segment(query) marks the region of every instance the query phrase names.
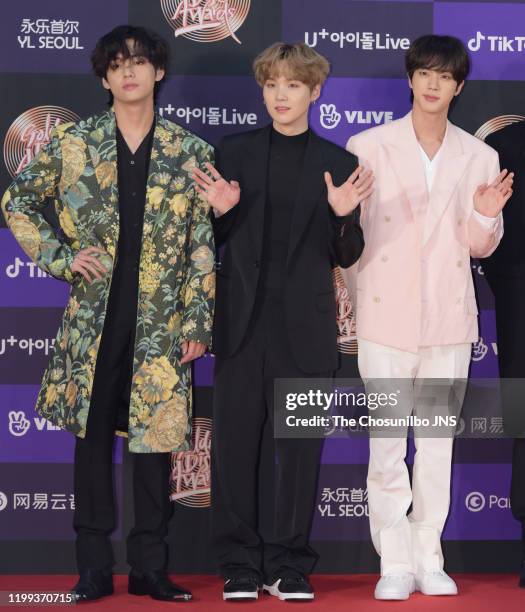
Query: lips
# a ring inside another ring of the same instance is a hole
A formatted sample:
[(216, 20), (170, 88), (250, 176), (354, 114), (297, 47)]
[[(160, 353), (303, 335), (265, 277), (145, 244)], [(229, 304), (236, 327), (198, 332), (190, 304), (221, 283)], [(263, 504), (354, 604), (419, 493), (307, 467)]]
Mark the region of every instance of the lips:
[(138, 87), (138, 85), (136, 84), (130, 84), (132, 83), (124, 85), (123, 89), (127, 91), (133, 90), (134, 89)]
[(425, 100), (429, 101), (430, 102), (435, 102), (439, 100), (439, 98), (434, 96), (424, 95)]
[(291, 109), (288, 107), (275, 107), (275, 110), (278, 112), (285, 112)]

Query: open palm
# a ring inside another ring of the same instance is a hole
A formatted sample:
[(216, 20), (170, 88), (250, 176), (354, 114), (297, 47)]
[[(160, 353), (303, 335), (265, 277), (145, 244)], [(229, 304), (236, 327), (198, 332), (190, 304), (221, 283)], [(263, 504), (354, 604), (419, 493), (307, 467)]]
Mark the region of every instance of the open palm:
[(218, 213), (223, 214), (238, 204), (240, 197), (240, 187), (238, 181), (226, 181), (214, 167), (211, 163), (206, 163), (206, 167), (209, 171), (210, 175), (203, 172), (196, 166), (193, 171), (193, 178), (196, 183), (196, 189)]
[(478, 186), (474, 195), (474, 205), (477, 212), (487, 217), (496, 217), (501, 211), (512, 194), (512, 186), (514, 173), (509, 173), (504, 169), (497, 177), (494, 182), (489, 185), (485, 184)]
[(355, 170), (341, 186), (335, 187), (330, 172), (325, 172), (325, 180), (327, 187), (328, 201), (334, 212), (338, 216), (345, 216), (351, 213), (358, 205), (362, 201), (369, 197), (373, 190), (373, 173), (369, 170), (363, 171), (363, 167), (359, 166)]

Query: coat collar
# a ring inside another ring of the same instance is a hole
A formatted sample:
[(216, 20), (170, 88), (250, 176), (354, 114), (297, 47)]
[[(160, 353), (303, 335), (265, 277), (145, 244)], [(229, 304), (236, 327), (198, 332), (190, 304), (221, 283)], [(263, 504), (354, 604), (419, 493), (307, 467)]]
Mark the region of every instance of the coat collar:
[[(104, 113), (93, 118), (91, 124), (91, 129), (88, 133), (86, 140), (93, 165), (100, 192), (103, 207), (107, 210), (110, 221), (108, 229), (108, 247), (116, 247), (119, 234), (118, 183), (116, 133), (116, 122), (114, 110), (110, 109)], [(155, 117), (155, 124), (146, 190), (147, 194), (154, 185), (155, 175), (161, 172), (166, 160), (162, 152), (161, 130), (167, 130), (173, 133), (173, 139), (178, 126), (165, 120), (156, 112)], [(157, 212), (146, 194), (144, 217), (144, 225), (154, 223)], [(169, 159), (171, 165), (177, 166), (177, 156)]]
[(461, 141), (458, 128), (448, 121), (445, 136), (440, 151), (437, 171), (430, 194), (427, 190), (424, 167), (420, 153), (419, 146), (412, 122), (412, 111), (396, 122), (389, 139), (385, 144), (389, 154), (390, 161), (406, 196), (410, 209), (414, 215), (416, 209), (422, 204), (426, 205), (427, 212), (421, 238), (422, 246), (428, 241), (449, 204), (458, 184), (462, 177), (471, 158), (471, 154), (464, 151)]

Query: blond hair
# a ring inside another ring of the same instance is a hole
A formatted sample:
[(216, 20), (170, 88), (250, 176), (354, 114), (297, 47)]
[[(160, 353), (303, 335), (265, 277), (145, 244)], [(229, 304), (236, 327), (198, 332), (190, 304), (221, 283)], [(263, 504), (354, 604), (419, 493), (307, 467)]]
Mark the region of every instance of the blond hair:
[(327, 59), (304, 43), (289, 44), (278, 41), (260, 53), (253, 62), (253, 69), (256, 81), (262, 87), (268, 79), (282, 75), (293, 80), (301, 81), (312, 89), (317, 85), (322, 85), (328, 76), (330, 66)]

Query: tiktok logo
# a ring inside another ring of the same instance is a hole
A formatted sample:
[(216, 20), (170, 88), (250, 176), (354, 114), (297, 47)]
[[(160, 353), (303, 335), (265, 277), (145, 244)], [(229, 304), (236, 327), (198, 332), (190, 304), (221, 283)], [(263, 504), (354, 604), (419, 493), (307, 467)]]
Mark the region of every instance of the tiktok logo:
[(342, 117), (340, 113), (338, 113), (335, 104), (320, 104), (320, 122), (322, 127), (326, 129), (332, 129), (336, 128), (339, 124)]

